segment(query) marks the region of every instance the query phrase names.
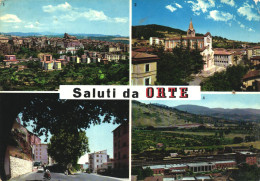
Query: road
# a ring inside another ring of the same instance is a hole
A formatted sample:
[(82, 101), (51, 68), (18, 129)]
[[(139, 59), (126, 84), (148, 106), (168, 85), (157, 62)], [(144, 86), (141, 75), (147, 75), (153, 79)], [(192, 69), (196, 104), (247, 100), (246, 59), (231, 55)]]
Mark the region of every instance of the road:
[[(52, 177), (50, 181), (122, 181), (122, 180), (126, 181), (130, 179), (123, 179), (108, 177), (95, 174), (79, 173), (74, 174), (76, 175), (72, 175), (66, 176), (65, 174), (61, 173), (51, 173), (51, 177)], [(31, 172), (33, 173), (26, 174), (22, 176), (8, 180), (11, 181), (41, 181), (46, 180), (48, 179), (43, 179), (43, 173), (35, 172)]]

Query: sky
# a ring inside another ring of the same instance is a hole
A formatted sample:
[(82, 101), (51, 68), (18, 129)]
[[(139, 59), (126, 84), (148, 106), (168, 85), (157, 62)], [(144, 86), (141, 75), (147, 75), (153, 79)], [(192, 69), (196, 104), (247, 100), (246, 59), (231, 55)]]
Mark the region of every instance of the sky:
[[(116, 124), (102, 123), (101, 125), (97, 125), (93, 126), (93, 125), (88, 129), (86, 130), (86, 134), (89, 139), (89, 143), (90, 153), (96, 152), (98, 151), (107, 150), (107, 152), (111, 159), (112, 157), (113, 159), (113, 135), (112, 131), (118, 127), (120, 125)], [(79, 164), (83, 164), (86, 162), (88, 162), (88, 153), (87, 153), (81, 157), (78, 162)]]
[(205, 34), (209, 31), (214, 36), (221, 36), (228, 39), (252, 42), (260, 42), (260, 0), (159, 0), (132, 0), (132, 8), (133, 10), (132, 25), (140, 25), (155, 24), (162, 25), (187, 31), (191, 18), (196, 33), (200, 33)]
[(175, 101), (177, 100), (169, 101), (165, 101), (167, 100), (161, 101), (139, 101), (147, 104), (152, 103), (157, 103), (166, 105), (172, 107), (180, 105), (190, 104), (194, 105), (203, 106), (211, 108), (231, 108), (229, 109), (236, 108), (245, 108), (260, 109), (260, 94), (203, 94), (201, 95), (202, 99), (200, 100), (186, 100)]
[(111, 35), (129, 36), (129, 0), (123, 0), (66, 0), (68, 1), (60, 0), (6, 0), (0, 8), (0, 32), (33, 32), (72, 33), (100, 34)]

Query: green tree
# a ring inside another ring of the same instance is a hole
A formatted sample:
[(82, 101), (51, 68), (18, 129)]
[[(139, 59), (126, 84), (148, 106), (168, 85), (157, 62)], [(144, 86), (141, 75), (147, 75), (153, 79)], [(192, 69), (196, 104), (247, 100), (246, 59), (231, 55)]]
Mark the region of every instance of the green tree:
[(217, 72), (212, 76), (211, 76), (201, 83), (202, 89), (204, 91), (230, 91), (234, 90), (237, 91), (241, 90), (243, 76), (247, 73), (248, 69), (248, 67), (237, 65), (238, 66), (233, 66), (227, 67), (226, 71), (221, 72)]
[(157, 55), (158, 55), (160, 59), (157, 64), (157, 84), (164, 85), (182, 85), (187, 84), (187, 83), (191, 78), (191, 74), (194, 74), (200, 72), (203, 67), (204, 63), (203, 58), (200, 54), (199, 50), (198, 49), (195, 45), (195, 49), (191, 49), (190, 46), (190, 42), (191, 41), (187, 40), (188, 44), (185, 48), (183, 45), (183, 39), (181, 39), (177, 47), (176, 47), (171, 51), (173, 52), (166, 52), (165, 53), (163, 49), (158, 49)]
[(234, 137), (233, 140), (234, 145), (235, 144), (242, 143), (243, 142), (243, 138), (241, 137)]
[(60, 164), (65, 165), (71, 163), (76, 166), (78, 160), (85, 152), (89, 152), (88, 142), (88, 138), (86, 137), (86, 133), (83, 131), (79, 131), (75, 130), (72, 134), (72, 132), (68, 132), (62, 129), (59, 132), (52, 136), (48, 145), (48, 153), (54, 160)]
[(84, 55), (84, 50), (85, 49), (81, 48), (77, 51), (76, 55), (80, 57), (83, 55)]

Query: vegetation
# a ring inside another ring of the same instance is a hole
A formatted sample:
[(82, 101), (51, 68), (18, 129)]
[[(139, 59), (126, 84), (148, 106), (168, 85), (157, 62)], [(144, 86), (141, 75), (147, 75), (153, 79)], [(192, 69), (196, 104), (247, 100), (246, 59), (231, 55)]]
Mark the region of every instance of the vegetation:
[(235, 90), (236, 91), (241, 91), (242, 81), (243, 76), (247, 73), (248, 69), (248, 67), (245, 67), (241, 65), (238, 65), (236, 66), (227, 67), (226, 71), (220, 72), (216, 72), (214, 75), (209, 77), (201, 83), (202, 88), (202, 91), (231, 91)]
[[(197, 154), (202, 155), (224, 153), (227, 146), (245, 146), (255, 148), (260, 148), (259, 139), (260, 141), (259, 130), (260, 130), (258, 121), (253, 121), (241, 120), (241, 121), (224, 118), (217, 118), (212, 116), (191, 114), (184, 111), (180, 111), (173, 108), (158, 104), (155, 105), (151, 104), (144, 104), (133, 100), (132, 107), (133, 130), (132, 133), (132, 158), (135, 160), (143, 159), (152, 160), (162, 160), (169, 157), (170, 153), (177, 153), (181, 156), (195, 155)], [(179, 125), (188, 124), (187, 125), (195, 123), (202, 124), (198, 127), (182, 128), (176, 127)]]
[(88, 147), (88, 138), (86, 137), (86, 133), (83, 131), (79, 131), (75, 130), (72, 134), (72, 132), (66, 132), (65, 130), (61, 129), (58, 133), (52, 136), (48, 145), (48, 153), (54, 160), (60, 164), (65, 166), (70, 163), (75, 166), (77, 165), (77, 162), (80, 157), (86, 152), (90, 151)]
[(118, 63), (111, 62), (107, 64), (100, 63), (84, 64), (85, 63), (79, 64), (71, 62), (62, 68), (62, 70), (47, 71), (43, 71), (40, 67), (40, 63), (31, 61), (22, 64), (27, 66), (29, 68), (22, 71), (18, 71), (18, 66), (14, 66), (10, 68), (4, 68), (0, 69), (0, 90), (54, 90), (58, 89), (59, 85), (75, 84), (76, 85), (128, 85), (129, 73), (129, 61), (123, 60)]
[(240, 165), (238, 170), (233, 170), (231, 176), (229, 176), (235, 180), (244, 181), (255, 181), (260, 179), (260, 168), (256, 166), (258, 165), (252, 165), (252, 166), (245, 164), (241, 164), (243, 165)]
[(189, 40), (186, 48), (185, 46), (184, 48), (182, 38), (179, 46), (175, 47), (171, 53), (164, 53), (162, 48), (159, 52), (158, 55), (160, 59), (157, 64), (157, 84), (160, 85), (185, 85), (191, 78), (191, 74), (196, 74), (200, 72), (203, 68), (204, 64), (203, 58), (198, 49), (197, 45), (196, 43), (195, 49), (190, 50)]
[(130, 174), (135, 175), (137, 175), (137, 179), (140, 180), (142, 180), (146, 178), (147, 177), (153, 176), (153, 171), (149, 168), (151, 167), (148, 167), (144, 169), (141, 167), (133, 167), (132, 169), (132, 173)]

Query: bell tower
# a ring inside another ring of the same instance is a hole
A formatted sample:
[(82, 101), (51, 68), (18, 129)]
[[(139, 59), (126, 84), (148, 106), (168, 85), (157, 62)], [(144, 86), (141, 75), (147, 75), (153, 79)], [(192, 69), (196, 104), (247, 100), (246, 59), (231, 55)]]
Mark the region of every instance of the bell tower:
[(195, 37), (195, 29), (193, 28), (192, 19), (191, 20), (189, 25), (189, 29), (187, 31), (187, 37)]

